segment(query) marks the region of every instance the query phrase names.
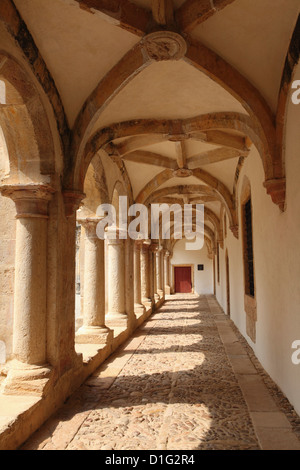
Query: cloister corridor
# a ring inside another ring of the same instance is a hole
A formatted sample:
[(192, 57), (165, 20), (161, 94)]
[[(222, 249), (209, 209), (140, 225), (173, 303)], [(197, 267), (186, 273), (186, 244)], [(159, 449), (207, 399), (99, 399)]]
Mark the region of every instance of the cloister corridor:
[(223, 449), (238, 450), (300, 449), (300, 421), (287, 400), (263, 370), (249, 347), (213, 296), (200, 296), (193, 294), (178, 294), (167, 298), (165, 304), (122, 346), (68, 399), (63, 407), (51, 418), (22, 446), (22, 450), (215, 450)]

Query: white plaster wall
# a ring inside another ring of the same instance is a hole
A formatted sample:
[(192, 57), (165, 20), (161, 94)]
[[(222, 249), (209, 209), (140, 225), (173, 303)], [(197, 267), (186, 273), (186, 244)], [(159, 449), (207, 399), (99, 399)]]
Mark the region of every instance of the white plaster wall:
[[(262, 365), (281, 389), (300, 415), (300, 365), (293, 365), (291, 358), (293, 352), (291, 345), (296, 340), (300, 340), (300, 253), (300, 187), (299, 183), (300, 171), (300, 107), (290, 103), (287, 116), (288, 126), (286, 144), (287, 200), (287, 209), (283, 214), (267, 194), (263, 186), (264, 174), (261, 159), (256, 150), (253, 148), (241, 172), (238, 189), (239, 198), (245, 174), (250, 179), (253, 209), (253, 234), (257, 311), (257, 339), (255, 345), (246, 334), (246, 315), (244, 309), (244, 280), (241, 232), (239, 240), (235, 239), (229, 230), (224, 246), (224, 250), (220, 249), (220, 286), (217, 282), (217, 299), (226, 312), (226, 280), (225, 257), (227, 247), (230, 261), (231, 304), (231, 317), (254, 350)], [(297, 77), (300, 79), (300, 69)]]
[[(189, 251), (185, 250), (185, 240), (179, 240), (176, 244), (174, 248), (173, 255), (171, 262), (172, 266), (187, 264), (188, 265), (194, 265), (194, 283), (195, 293), (201, 295), (213, 295), (213, 260), (208, 258), (208, 253), (206, 245), (199, 251)], [(197, 271), (197, 264), (204, 264), (204, 271)], [(172, 281), (171, 281), (174, 286), (173, 271), (173, 267), (171, 270)]]

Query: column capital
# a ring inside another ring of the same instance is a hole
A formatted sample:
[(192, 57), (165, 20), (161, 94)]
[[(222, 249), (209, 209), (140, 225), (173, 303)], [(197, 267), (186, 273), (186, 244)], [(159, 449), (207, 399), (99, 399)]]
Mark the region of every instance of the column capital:
[(266, 180), (263, 184), (267, 191), (267, 194), (271, 196), (273, 203), (277, 204), (282, 212), (285, 210), (286, 192), (286, 180), (285, 178), (282, 178), (278, 179)]
[(0, 186), (0, 191), (3, 196), (11, 198), (16, 203), (17, 218), (48, 218), (48, 204), (52, 197), (55, 191), (51, 186), (43, 184), (31, 184), (21, 185), (17, 184)]
[(110, 245), (116, 245), (123, 244), (127, 238), (128, 236), (127, 231), (115, 226), (110, 226), (105, 229), (105, 238)]
[(81, 218), (78, 218), (77, 221), (79, 224), (83, 226), (88, 237), (91, 238), (99, 239), (100, 240), (96, 232), (97, 227), (98, 223), (105, 217), (89, 217), (83, 218), (85, 217)]
[(147, 240), (147, 241), (144, 240), (141, 245), (141, 249), (144, 253), (149, 252), (150, 248), (150, 246), (151, 242)]
[(76, 212), (79, 208), (82, 202), (82, 200), (87, 196), (83, 193), (78, 191), (72, 191), (66, 190), (68, 191), (63, 191), (63, 195), (65, 207), (65, 214), (67, 218), (72, 217)]
[[(235, 237), (236, 238), (238, 239), (239, 237), (239, 226), (237, 225), (233, 225), (229, 227), (231, 228), (230, 229)], [(222, 245), (221, 248), (223, 248)]]
[(143, 244), (143, 240), (135, 240), (134, 243), (134, 245), (136, 249), (140, 250)]
[(154, 242), (152, 242), (150, 246), (150, 251), (151, 251), (155, 253), (157, 253), (159, 250), (159, 244)]

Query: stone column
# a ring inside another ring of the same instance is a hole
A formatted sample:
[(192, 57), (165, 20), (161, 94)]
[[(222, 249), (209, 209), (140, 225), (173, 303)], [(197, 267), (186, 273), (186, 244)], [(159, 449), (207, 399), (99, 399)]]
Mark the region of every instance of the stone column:
[(153, 265), (152, 266), (153, 276), (152, 280), (153, 284), (153, 291), (154, 299), (155, 303), (159, 302), (160, 298), (160, 296), (158, 293), (158, 282), (157, 277), (159, 270), (157, 263), (157, 256), (159, 248), (159, 245), (156, 243), (152, 243), (151, 247), (152, 257), (152, 261)]
[(107, 235), (108, 265), (108, 312), (106, 324), (110, 327), (128, 327), (128, 318), (126, 313), (125, 298), (125, 240), (120, 238), (120, 231), (116, 229), (116, 237), (112, 235), (113, 231), (108, 230)]
[(163, 298), (164, 295), (162, 283), (162, 271), (161, 252), (159, 248), (158, 251), (156, 253), (156, 279), (157, 293), (160, 299)]
[(165, 293), (166, 295), (170, 295), (171, 294), (170, 279), (170, 261), (169, 263), (170, 257), (170, 253), (167, 251), (165, 251), (164, 254), (164, 266), (165, 284)]
[(135, 311), (134, 292), (134, 241), (130, 238), (125, 239), (125, 310), (127, 315), (128, 321), (128, 325), (130, 328), (134, 328), (136, 321)]
[(78, 221), (85, 229), (84, 251), (85, 249), (84, 275), (83, 312), (83, 325), (78, 331), (76, 335), (76, 343), (105, 344), (112, 339), (112, 331), (105, 326), (105, 279), (104, 240), (99, 239), (96, 232), (97, 225), (101, 218), (87, 218)]
[(29, 184), (27, 185), (20, 185), (2, 186), (0, 189), (3, 196), (9, 197), (15, 202), (17, 210), (14, 297), (13, 353), (14, 359), (12, 363), (6, 381), (7, 386), (4, 392), (21, 391), (27, 392), (28, 386), (27, 377), (29, 381), (36, 380), (36, 391), (43, 388), (44, 380), (42, 385), (38, 383), (38, 379), (49, 377), (50, 369), (47, 365), (47, 332), (46, 328), (47, 322), (47, 240), (48, 218), (48, 204), (54, 191), (50, 186), (39, 184)]
[(157, 248), (152, 245), (151, 244), (149, 251), (149, 278), (150, 276), (149, 286), (150, 294), (149, 294), (151, 301), (152, 306), (155, 305), (157, 298), (155, 298), (155, 267), (154, 254), (154, 250)]
[(150, 260), (149, 243), (143, 243), (141, 250), (141, 290), (142, 302), (146, 308), (152, 307), (152, 301), (150, 297)]
[(134, 247), (134, 298), (135, 310), (135, 314), (140, 315), (144, 313), (145, 311), (145, 307), (142, 303), (141, 284), (141, 252), (142, 242), (140, 241), (136, 241)]
[(165, 296), (165, 277), (164, 260), (164, 252), (165, 251), (161, 250), (160, 255), (161, 274), (161, 282), (163, 293), (164, 298)]

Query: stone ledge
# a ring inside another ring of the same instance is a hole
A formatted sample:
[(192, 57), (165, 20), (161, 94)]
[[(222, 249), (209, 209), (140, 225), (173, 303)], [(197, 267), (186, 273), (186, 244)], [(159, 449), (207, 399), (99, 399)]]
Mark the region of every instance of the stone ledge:
[[(150, 308), (135, 323), (133, 328), (116, 327), (112, 328), (114, 331), (114, 336), (111, 343), (106, 345), (88, 344), (75, 344), (76, 353), (82, 356), (81, 366), (75, 368), (70, 370), (58, 380), (54, 387), (47, 391), (47, 395), (43, 398), (40, 397), (0, 395), (0, 450), (15, 450), (21, 445), (54, 413), (62, 406), (65, 400), (69, 397), (90, 377), (94, 380), (93, 374), (101, 365), (108, 358), (132, 335), (133, 331), (135, 331), (154, 313), (154, 309)], [(101, 378), (110, 376), (111, 381), (111, 374), (115, 375), (116, 371), (110, 369), (101, 373)], [(134, 344), (139, 344), (143, 339), (144, 334), (139, 335), (139, 339), (133, 338)], [(10, 401), (16, 411), (10, 412), (8, 407), (4, 405)], [(132, 354), (128, 354), (124, 360), (128, 361), (128, 357)], [(130, 341), (128, 347), (132, 346)]]

